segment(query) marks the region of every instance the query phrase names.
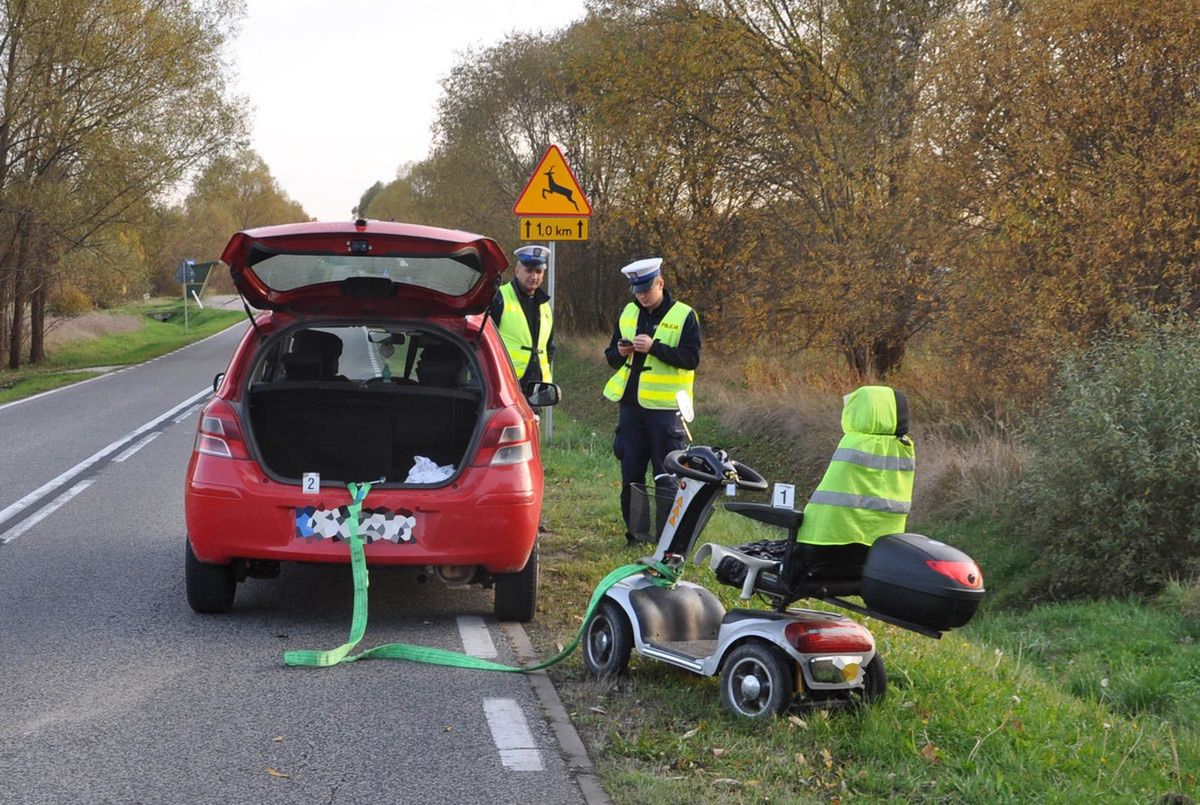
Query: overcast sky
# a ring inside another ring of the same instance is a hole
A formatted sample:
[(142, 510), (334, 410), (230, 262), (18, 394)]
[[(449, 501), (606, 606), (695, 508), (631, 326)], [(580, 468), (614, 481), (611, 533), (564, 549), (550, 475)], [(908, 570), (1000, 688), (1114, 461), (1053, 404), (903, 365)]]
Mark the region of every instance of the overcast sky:
[(286, 193), (319, 220), (348, 220), (362, 193), (377, 180), (390, 182), (401, 164), (427, 156), (440, 82), (463, 54), (499, 42), (508, 32), (556, 30), (584, 16), (584, 0), (440, 0), (246, 0), (247, 15), (231, 53), (238, 74), (237, 91), (250, 99), (251, 146), (262, 156)]

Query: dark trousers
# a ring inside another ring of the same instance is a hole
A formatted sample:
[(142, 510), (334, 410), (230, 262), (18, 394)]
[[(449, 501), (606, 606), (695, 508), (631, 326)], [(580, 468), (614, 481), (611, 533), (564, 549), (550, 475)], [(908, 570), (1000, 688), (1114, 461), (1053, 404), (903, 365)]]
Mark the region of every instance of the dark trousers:
[[(635, 534), (649, 534), (657, 539), (668, 509), (668, 505), (661, 505), (654, 532), (650, 530), (648, 519), (649, 513), (643, 510), (636, 522), (631, 522), (630, 501), (632, 492), (630, 484), (645, 484), (648, 463), (652, 468), (655, 476), (663, 473), (663, 460), (668, 453), (684, 447), (684, 432), (676, 410), (650, 410), (635, 404), (622, 403), (619, 407), (618, 427), (614, 443), (614, 452), (620, 461), (622, 478), (621, 493), (622, 514), (628, 532)], [(664, 500), (673, 499), (678, 483), (672, 475), (654, 482), (655, 491)]]

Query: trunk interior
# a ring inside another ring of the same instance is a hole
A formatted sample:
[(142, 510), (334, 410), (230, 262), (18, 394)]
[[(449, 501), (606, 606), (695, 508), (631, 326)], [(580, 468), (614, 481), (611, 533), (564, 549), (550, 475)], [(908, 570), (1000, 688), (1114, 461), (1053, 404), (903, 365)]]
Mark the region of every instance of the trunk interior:
[[(464, 462), (482, 413), (482, 387), (464, 348), (446, 340), (420, 339), (361, 326), (302, 331), (292, 336), (287, 350), (278, 342), (262, 362), (248, 393), (249, 426), (262, 463), (276, 476), (298, 480), (306, 471), (319, 473), (322, 481), (360, 482), (384, 478), (389, 482), (440, 483), (447, 475), (437, 478), (408, 477), (419, 456), (457, 471)], [(311, 356), (314, 341), (325, 355)], [(341, 346), (325, 336), (330, 332), (340, 337)]]

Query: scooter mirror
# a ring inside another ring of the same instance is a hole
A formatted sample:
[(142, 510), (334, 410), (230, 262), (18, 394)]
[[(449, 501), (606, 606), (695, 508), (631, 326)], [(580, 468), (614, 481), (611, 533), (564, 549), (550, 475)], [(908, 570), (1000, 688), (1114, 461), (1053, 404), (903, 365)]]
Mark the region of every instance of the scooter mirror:
[(687, 443), (691, 444), (693, 439), (687, 424), (694, 420), (694, 408), (693, 401), (689, 393), (685, 390), (679, 390), (676, 394), (676, 400), (684, 431), (687, 438)]
[(693, 421), (695, 415), (693, 401), (689, 393), (685, 390), (679, 390), (676, 395), (676, 401), (681, 417), (684, 421), (689, 423)]

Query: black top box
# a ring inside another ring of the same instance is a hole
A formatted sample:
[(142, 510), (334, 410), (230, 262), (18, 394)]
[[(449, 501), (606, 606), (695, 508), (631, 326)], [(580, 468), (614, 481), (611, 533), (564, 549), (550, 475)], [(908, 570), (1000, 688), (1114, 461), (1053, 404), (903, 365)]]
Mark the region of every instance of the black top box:
[(974, 614), (985, 593), (982, 575), (974, 561), (964, 553), (946, 544), (918, 534), (904, 533), (881, 537), (872, 545), (863, 569), (862, 596), (868, 608), (892, 617), (940, 631), (965, 625)]

